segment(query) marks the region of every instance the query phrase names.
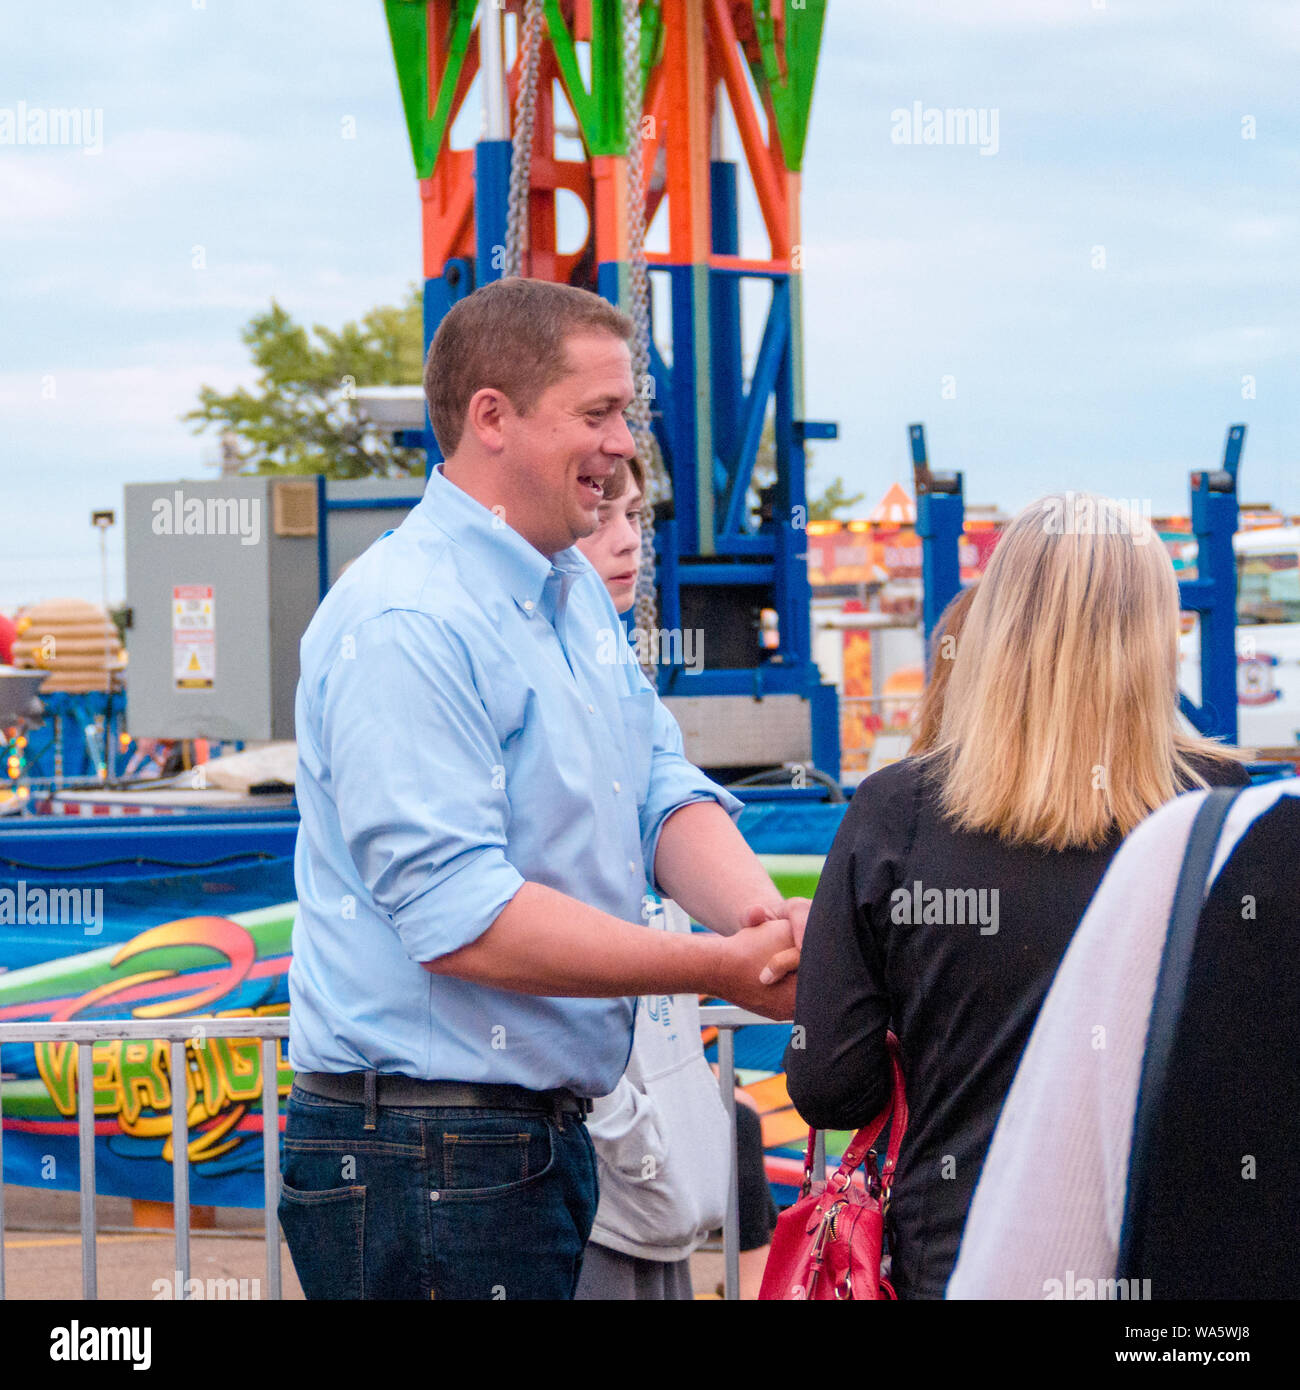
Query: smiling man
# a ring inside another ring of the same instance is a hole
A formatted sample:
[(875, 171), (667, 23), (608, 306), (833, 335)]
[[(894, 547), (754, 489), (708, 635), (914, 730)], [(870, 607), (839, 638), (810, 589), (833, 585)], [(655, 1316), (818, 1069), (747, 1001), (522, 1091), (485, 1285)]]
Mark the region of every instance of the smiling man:
[[(512, 278), (481, 289), (450, 310), (431, 346), (424, 379), (433, 428), (446, 458), (406, 521), (357, 560), (327, 595), (303, 640), (297, 710), (301, 823), (295, 864), (300, 908), (292, 940), (290, 1061), (297, 1079), (288, 1103), (280, 1218), (308, 1298), (571, 1298), (597, 1201), (594, 1155), (584, 1122), (592, 1098), (612, 1091), (628, 1060), (635, 994), (707, 991), (780, 1019), (793, 1008), (793, 934), (801, 931), (807, 903), (784, 902), (732, 822), (741, 804), (685, 760), (679, 731), (636, 664), (602, 661), (600, 635), (618, 624), (608, 593), (574, 543), (595, 531), (605, 483), (634, 451), (623, 413), (632, 398), (628, 320), (596, 295), (564, 286)], [(641, 924), (646, 879), (717, 934), (666, 934)]]

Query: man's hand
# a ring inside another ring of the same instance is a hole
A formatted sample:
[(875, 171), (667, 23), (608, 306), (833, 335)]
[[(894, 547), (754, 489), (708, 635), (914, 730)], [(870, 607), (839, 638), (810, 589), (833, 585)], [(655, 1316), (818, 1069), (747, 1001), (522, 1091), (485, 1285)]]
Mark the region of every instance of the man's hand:
[[(795, 979), (792, 971), (797, 964), (798, 952), (793, 946), (793, 932), (787, 919), (758, 919), (748, 928), (716, 942), (723, 961), (723, 977), (716, 992), (734, 1004), (778, 1021), (786, 1021), (792, 1018), (795, 1000)], [(792, 955), (794, 961), (778, 971), (772, 967), (775, 962), (787, 962)]]
[(811, 900), (800, 897), (783, 900), (777, 909), (766, 905), (756, 905), (746, 910), (742, 917), (743, 928), (751, 929), (765, 922), (779, 919), (789, 921), (794, 945), (781, 951), (767, 962), (759, 977), (764, 984), (778, 982), (797, 968)]
[(780, 917), (730, 934), (667, 932), (621, 920), (541, 884), (526, 882), (482, 935), (458, 949), (422, 963), (429, 972), (513, 992), (550, 997), (606, 998), (639, 994), (709, 993), (783, 1021), (792, 1015), (795, 993), (793, 976), (768, 984), (759, 979), (765, 964), (793, 949), (791, 923)]

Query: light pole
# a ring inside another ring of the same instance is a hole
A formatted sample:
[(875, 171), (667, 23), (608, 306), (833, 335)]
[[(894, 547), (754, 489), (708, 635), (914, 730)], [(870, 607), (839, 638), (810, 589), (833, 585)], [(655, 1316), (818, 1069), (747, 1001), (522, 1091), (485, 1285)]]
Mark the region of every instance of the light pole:
[[(112, 623), (108, 596), (107, 530), (115, 524), (115, 513), (112, 509), (92, 510), (91, 523), (99, 533), (101, 568), (101, 590), (105, 622)], [(115, 721), (113, 713), (112, 682), (110, 677), (105, 684), (106, 698), (103, 731), (103, 757), (100, 766), (100, 780), (107, 780), (113, 778), (115, 753), (113, 745), (115, 736)], [(91, 725), (85, 732), (91, 733)], [(108, 655), (106, 648), (106, 663)]]
[(110, 509), (92, 511), (91, 524), (99, 531), (100, 545), (102, 600), (105, 616), (109, 615), (108, 591), (107, 530), (115, 524), (115, 512)]

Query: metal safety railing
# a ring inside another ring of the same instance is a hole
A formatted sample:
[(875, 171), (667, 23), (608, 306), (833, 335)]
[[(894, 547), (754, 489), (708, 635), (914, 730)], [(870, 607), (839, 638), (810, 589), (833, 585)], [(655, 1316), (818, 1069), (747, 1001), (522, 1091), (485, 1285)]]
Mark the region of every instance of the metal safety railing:
[[(197, 1036), (261, 1040), (263, 1158), (267, 1283), (271, 1300), (281, 1298), (280, 1241), (277, 1212), (279, 1197), (279, 1116), (277, 1040), (289, 1037), (289, 1019), (191, 1017), (170, 1019), (166, 1023), (121, 1020), (75, 1023), (0, 1023), (0, 1075), (5, 1043), (75, 1042), (77, 1046), (77, 1118), (83, 1299), (97, 1299), (97, 1269), (93, 1046), (96, 1041), (132, 1040), (169, 1042), (169, 1073), (172, 1078), (187, 1076), (185, 1048)], [(190, 1279), (190, 1230), (188, 1086), (171, 1085), (172, 1146), (176, 1297), (185, 1298)], [(0, 1180), (0, 1299), (5, 1298), (4, 1229), (4, 1187)], [(0, 1178), (3, 1174), (3, 1091), (0, 1087)]]
[[(739, 1210), (738, 1167), (736, 1146), (735, 1047), (734, 1030), (740, 1026), (772, 1024), (773, 1020), (733, 1006), (707, 1006), (700, 1010), (701, 1025), (718, 1027), (717, 1051), (720, 1093), (727, 1113), (730, 1133), (730, 1181), (723, 1231), (724, 1267), (724, 1300), (739, 1300)], [(825, 1134), (818, 1130), (814, 1152), (814, 1173), (821, 1176), (825, 1168)]]
[[(0, 1075), (6, 1043), (74, 1042), (77, 1046), (76, 1088), (83, 1299), (97, 1299), (97, 1258), (93, 1046), (96, 1041), (134, 1040), (168, 1042), (170, 1077), (187, 1076), (185, 1049), (196, 1038), (259, 1039), (261, 1048), (263, 1164), (267, 1285), (271, 1301), (281, 1299), (281, 1249), (277, 1215), (280, 1187), (280, 1119), (277, 1041), (289, 1037), (289, 1019), (188, 1017), (159, 1022), (121, 1020), (75, 1023), (0, 1023)], [(739, 1196), (737, 1175), (734, 1029), (751, 1024), (770, 1024), (772, 1020), (730, 1005), (701, 1008), (701, 1025), (717, 1027), (719, 1086), (730, 1129), (730, 1182), (723, 1231), (725, 1300), (739, 1299)], [(171, 1085), (171, 1106), (176, 1298), (185, 1298), (190, 1279), (190, 1226), (188, 1086)], [(3, 1147), (3, 1091), (0, 1087), (0, 1300), (5, 1298)], [(824, 1136), (818, 1132), (814, 1171), (825, 1171)]]

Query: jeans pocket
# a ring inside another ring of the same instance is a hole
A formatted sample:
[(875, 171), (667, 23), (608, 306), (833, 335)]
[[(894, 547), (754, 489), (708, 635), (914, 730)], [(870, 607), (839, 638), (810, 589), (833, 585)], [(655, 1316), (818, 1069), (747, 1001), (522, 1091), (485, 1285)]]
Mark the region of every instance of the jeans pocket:
[(305, 1297), (310, 1300), (359, 1300), (364, 1298), (364, 1255), (366, 1187), (357, 1185), (321, 1190), (299, 1190), (282, 1181), (278, 1214)]
[(546, 1117), (522, 1115), (508, 1119), (486, 1119), (447, 1127), (443, 1134), (443, 1185), (440, 1191), (441, 1198), (456, 1200), (490, 1198), (511, 1193), (537, 1181), (548, 1173), (554, 1161), (551, 1123)]
[[(432, 1254), (432, 1293), (437, 1300), (567, 1300), (573, 1297), (584, 1244), (590, 1234), (597, 1198), (591, 1176), (591, 1147), (583, 1123), (565, 1121), (563, 1131), (549, 1118), (521, 1114), (495, 1124), (487, 1118), (467, 1124), (458, 1118), (445, 1121), (445, 1134), (508, 1134), (529, 1131), (534, 1150), (528, 1178), (491, 1187), (440, 1189), (425, 1194), (430, 1223)], [(460, 1175), (474, 1181), (516, 1173), (514, 1153), (507, 1167), (499, 1166), (510, 1145), (470, 1144), (455, 1157)], [(471, 1172), (467, 1162), (477, 1154), (492, 1171)]]

